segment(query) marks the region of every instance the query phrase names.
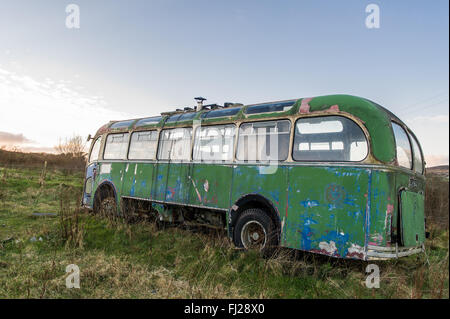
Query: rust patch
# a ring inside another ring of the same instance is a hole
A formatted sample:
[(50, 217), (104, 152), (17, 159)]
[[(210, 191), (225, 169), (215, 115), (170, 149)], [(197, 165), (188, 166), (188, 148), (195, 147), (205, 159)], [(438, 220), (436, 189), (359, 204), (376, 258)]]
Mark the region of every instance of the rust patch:
[(301, 113), (309, 113), (310, 111), (310, 107), (309, 102), (313, 99), (311, 98), (306, 98), (302, 99), (299, 111)]
[(336, 104), (331, 106), (330, 105), (329, 109), (326, 110), (326, 112), (339, 112), (340, 110), (338, 105)]

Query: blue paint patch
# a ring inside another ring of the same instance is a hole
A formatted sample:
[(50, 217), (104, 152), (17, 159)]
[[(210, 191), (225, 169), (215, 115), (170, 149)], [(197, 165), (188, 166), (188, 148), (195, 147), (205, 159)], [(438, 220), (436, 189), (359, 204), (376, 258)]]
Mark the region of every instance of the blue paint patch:
[(301, 201), (300, 203), (303, 207), (308, 208), (315, 207), (320, 205), (318, 201), (316, 200), (311, 200), (307, 199), (309, 200)]

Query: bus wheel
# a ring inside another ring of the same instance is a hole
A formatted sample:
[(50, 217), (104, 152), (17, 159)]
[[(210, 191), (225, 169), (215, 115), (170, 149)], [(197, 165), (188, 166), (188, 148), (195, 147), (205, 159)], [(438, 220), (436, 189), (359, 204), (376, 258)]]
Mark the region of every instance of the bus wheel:
[(115, 199), (114, 197), (107, 197), (102, 200), (100, 204), (100, 210), (99, 210), (101, 215), (107, 217), (114, 217), (117, 213), (117, 211)]
[(235, 246), (246, 249), (253, 249), (261, 251), (265, 254), (273, 247), (277, 245), (277, 237), (275, 233), (275, 228), (271, 219), (262, 209), (247, 209), (239, 216), (235, 226), (233, 239)]

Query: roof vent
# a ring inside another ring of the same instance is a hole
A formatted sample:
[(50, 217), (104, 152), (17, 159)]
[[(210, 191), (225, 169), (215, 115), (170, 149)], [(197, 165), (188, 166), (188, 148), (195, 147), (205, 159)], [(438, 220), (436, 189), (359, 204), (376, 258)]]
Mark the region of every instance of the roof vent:
[(203, 102), (207, 99), (203, 97), (196, 97), (194, 98), (197, 102), (197, 111), (202, 111), (203, 107)]
[(243, 106), (243, 104), (241, 103), (228, 102), (224, 102), (224, 106), (222, 107), (226, 108), (234, 106)]

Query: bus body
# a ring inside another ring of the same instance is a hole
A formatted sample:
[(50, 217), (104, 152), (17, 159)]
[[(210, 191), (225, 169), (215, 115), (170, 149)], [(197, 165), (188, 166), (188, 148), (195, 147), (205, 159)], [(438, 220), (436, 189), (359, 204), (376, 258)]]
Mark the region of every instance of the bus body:
[(337, 257), (364, 260), (396, 258), (424, 251), (425, 237), (424, 202), (425, 180), (423, 154), (416, 137), (402, 121), (380, 105), (363, 98), (346, 95), (329, 95), (318, 97), (250, 105), (236, 105), (192, 111), (171, 112), (149, 118), (111, 122), (101, 127), (93, 138), (87, 166), (83, 200), (83, 206), (98, 211), (108, 205), (113, 208), (113, 214), (128, 216), (137, 211), (136, 207), (164, 221), (213, 226), (227, 229), (228, 234), (236, 246), (243, 248), (281, 246)]

